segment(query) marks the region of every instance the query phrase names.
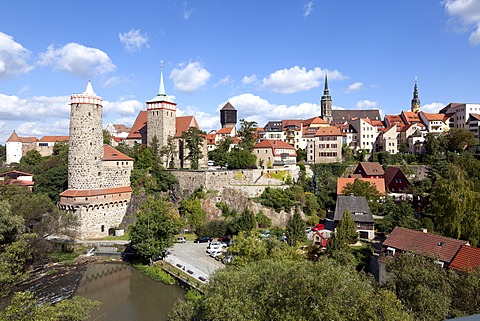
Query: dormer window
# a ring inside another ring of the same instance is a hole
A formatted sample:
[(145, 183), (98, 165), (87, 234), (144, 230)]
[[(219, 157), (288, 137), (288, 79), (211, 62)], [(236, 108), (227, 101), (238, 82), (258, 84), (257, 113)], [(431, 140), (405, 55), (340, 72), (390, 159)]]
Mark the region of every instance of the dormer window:
[(395, 254), (396, 249), (392, 247), (387, 247), (387, 252), (386, 250), (387, 255), (392, 256), (396, 255)]

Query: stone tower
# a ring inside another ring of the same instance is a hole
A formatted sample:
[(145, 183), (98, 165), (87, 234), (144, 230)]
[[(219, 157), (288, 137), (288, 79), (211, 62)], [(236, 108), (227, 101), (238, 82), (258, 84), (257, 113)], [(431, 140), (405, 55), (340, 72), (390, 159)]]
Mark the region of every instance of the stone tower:
[(158, 140), (158, 145), (160, 148), (167, 145), (167, 140), (169, 136), (174, 138), (176, 131), (176, 105), (178, 105), (166, 96), (164, 84), (162, 66), (161, 64), (160, 82), (159, 91), (156, 97), (146, 102), (147, 112), (147, 145), (150, 146), (155, 136)]
[(220, 110), (220, 121), (222, 128), (229, 128), (236, 127), (237, 121), (237, 110), (229, 103), (231, 102), (227, 102), (224, 107)]
[(101, 166), (102, 162), (103, 150), (102, 113), (102, 98), (96, 95), (93, 90), (91, 83), (89, 81), (86, 90), (81, 94), (72, 94), (70, 106), (71, 104), (70, 128), (68, 166), (68, 188), (81, 190), (102, 188)]
[(326, 121), (326, 122), (331, 123), (333, 122), (332, 111), (332, 101), (331, 97), (329, 93), (328, 85), (328, 81), (327, 74), (325, 76), (325, 82), (323, 95), (322, 95), (320, 103), (321, 109), (321, 118)]
[(411, 101), (411, 111), (416, 113), (420, 112), (420, 101), (418, 93), (417, 80), (417, 78), (415, 78), (415, 83), (414, 88), (413, 97)]

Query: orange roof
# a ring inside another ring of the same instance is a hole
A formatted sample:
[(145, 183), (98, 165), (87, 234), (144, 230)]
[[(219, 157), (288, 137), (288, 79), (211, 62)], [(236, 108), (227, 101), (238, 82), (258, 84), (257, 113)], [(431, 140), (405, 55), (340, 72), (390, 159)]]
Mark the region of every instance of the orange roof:
[(340, 129), (334, 126), (329, 126), (327, 127), (320, 127), (315, 134), (315, 136), (342, 136)]
[(420, 119), (417, 113), (413, 112), (406, 111), (402, 111), (401, 115), (403, 115), (403, 118), (406, 123), (416, 122), (420, 122)]
[(123, 187), (111, 188), (98, 189), (88, 190), (81, 190), (69, 189), (65, 191), (60, 194), (61, 197), (88, 197), (106, 195), (110, 194), (125, 193), (132, 192), (132, 188), (129, 186), (121, 186)]
[(390, 124), (404, 124), (404, 122), (400, 116), (401, 115), (386, 115), (385, 117), (386, 121)]
[(14, 130), (13, 132), (7, 140), (6, 142), (15, 142), (28, 143), (32, 143), (38, 141), (38, 139), (37, 138), (32, 136), (22, 137), (18, 136)]
[(232, 132), (234, 128), (232, 127), (228, 127), (230, 128), (222, 128), (218, 130), (217, 134), (231, 134), (231, 132)]
[(384, 121), (378, 120), (371, 120), (371, 124), (374, 126), (379, 127), (383, 127), (385, 126), (383, 122)]
[(380, 194), (385, 194), (385, 180), (382, 178), (345, 178), (339, 177), (337, 180), (337, 195), (343, 195), (342, 191), (344, 187), (348, 184), (352, 184), (358, 179), (365, 182), (368, 182), (376, 187)]
[(194, 127), (198, 129), (200, 129), (200, 128), (194, 116), (178, 116), (180, 117), (176, 117), (176, 130), (175, 137), (177, 138), (182, 136), (182, 133), (188, 131), (189, 127)]
[(264, 148), (270, 148), (273, 150), (273, 154), (276, 155), (280, 155), (276, 153), (276, 149), (288, 149), (293, 150), (292, 156), (295, 155), (296, 157), (296, 152), (295, 148), (291, 145), (283, 141), (279, 140), (272, 140), (266, 139), (254, 145), (253, 149)]
[(453, 259), (449, 266), (451, 268), (467, 272), (477, 269), (480, 265), (480, 249), (475, 247), (470, 246), (465, 244), (466, 245), (462, 245), (460, 249)]
[(303, 125), (306, 126), (310, 126), (314, 124), (330, 124), (321, 118), (319, 117), (313, 117), (308, 119), (307, 119), (303, 121)]
[(443, 114), (433, 113), (429, 113), (421, 112), (425, 117), (428, 121), (443, 121), (445, 117), (445, 115)]
[(300, 129), (302, 126), (302, 120), (298, 119), (296, 120), (282, 120), (282, 129), (285, 130), (287, 126), (288, 127), (295, 127), (296, 130), (300, 130)]
[(0, 173), (0, 177), (7, 176), (7, 175), (10, 176), (35, 176), (32, 174), (15, 170), (13, 170), (11, 171)]
[(142, 138), (142, 132), (146, 132), (147, 118), (147, 110), (142, 110), (144, 111), (140, 111), (129, 133), (127, 137), (127, 139), (138, 139)]
[(69, 141), (69, 136), (44, 136), (38, 141), (41, 142), (60, 142)]
[(207, 134), (206, 137), (207, 144), (211, 144), (211, 145), (215, 144), (215, 140), (216, 134)]
[(109, 145), (104, 144), (103, 147), (103, 156), (102, 160), (105, 161), (133, 161), (133, 159), (120, 152), (111, 146)]
[(471, 117), (477, 119), (475, 120), (480, 120), (480, 115), (475, 113), (470, 113), (470, 115)]

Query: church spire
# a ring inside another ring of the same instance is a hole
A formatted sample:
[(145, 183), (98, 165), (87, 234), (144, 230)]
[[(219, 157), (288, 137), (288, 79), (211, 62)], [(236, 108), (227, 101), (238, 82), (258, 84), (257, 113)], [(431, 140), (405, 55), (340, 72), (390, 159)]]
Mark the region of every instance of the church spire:
[(330, 91), (328, 89), (328, 75), (329, 74), (325, 73), (325, 87), (323, 89), (323, 93), (322, 100), (323, 98), (323, 97), (328, 98), (330, 97)]
[(163, 61), (161, 61), (160, 64), (161, 69), (160, 78), (159, 92), (158, 92), (157, 96), (166, 96), (165, 88), (164, 84), (163, 75)]
[(414, 88), (413, 97), (411, 101), (411, 111), (417, 113), (420, 111), (420, 101), (418, 93), (417, 81), (417, 77), (415, 77), (415, 83)]
[(321, 111), (321, 118), (330, 124), (333, 120), (332, 113), (332, 101), (331, 97), (329, 93), (328, 82), (328, 76), (326, 72), (325, 77), (325, 82), (323, 95), (322, 95), (320, 103)]

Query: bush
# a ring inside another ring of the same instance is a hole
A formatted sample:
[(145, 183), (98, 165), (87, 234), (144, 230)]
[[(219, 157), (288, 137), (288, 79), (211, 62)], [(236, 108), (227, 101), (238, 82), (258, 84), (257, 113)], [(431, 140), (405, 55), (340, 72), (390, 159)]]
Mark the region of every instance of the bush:
[(175, 279), (169, 274), (162, 270), (160, 266), (156, 265), (151, 266), (139, 264), (134, 264), (133, 266), (147, 276), (156, 281), (159, 281), (163, 283), (168, 285), (176, 283)]

